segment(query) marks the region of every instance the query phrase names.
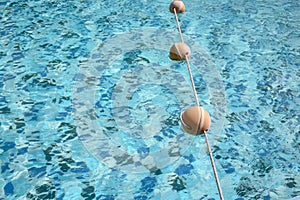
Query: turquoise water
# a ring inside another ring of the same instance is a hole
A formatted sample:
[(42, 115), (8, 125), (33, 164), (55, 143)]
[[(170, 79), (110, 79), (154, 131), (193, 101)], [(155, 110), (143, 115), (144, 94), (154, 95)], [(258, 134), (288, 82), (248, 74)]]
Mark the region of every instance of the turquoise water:
[[(179, 122), (179, 113), (195, 104), (185, 63), (173, 61), (168, 58), (169, 48), (180, 39), (176, 27), (174, 16), (168, 10), (170, 1), (36, 1), (0, 1), (0, 137), (0, 199), (219, 199), (203, 136), (194, 137), (183, 132)], [(300, 120), (299, 115), (300, 89), (300, 30), (299, 1), (193, 1), (185, 1), (187, 10), (180, 18), (185, 41), (192, 49), (191, 64), (200, 103), (211, 115), (212, 121), (209, 137), (225, 199), (245, 200), (250, 199), (288, 199), (300, 195), (300, 166), (299, 162), (300, 140)]]

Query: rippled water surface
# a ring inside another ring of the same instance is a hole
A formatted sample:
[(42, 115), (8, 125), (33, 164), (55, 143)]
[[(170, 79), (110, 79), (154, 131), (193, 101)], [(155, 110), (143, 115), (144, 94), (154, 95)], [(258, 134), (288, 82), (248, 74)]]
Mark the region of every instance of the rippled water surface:
[[(203, 136), (194, 137), (185, 133), (180, 127), (179, 116), (181, 112), (195, 104), (185, 62), (177, 62), (169, 59), (169, 47), (180, 40), (174, 17), (169, 11), (169, 1), (101, 1), (79, 0), (66, 1), (54, 0), (0, 1), (0, 192), (0, 199), (207, 199), (219, 199), (218, 193)], [(185, 41), (192, 49), (191, 64), (200, 104), (210, 113), (212, 121), (209, 137), (225, 199), (245, 200), (252, 199), (272, 200), (289, 199), (300, 195), (300, 88), (300, 2), (296, 0), (257, 0), (251, 1), (235, 0), (199, 1), (184, 1), (187, 11), (179, 16)]]

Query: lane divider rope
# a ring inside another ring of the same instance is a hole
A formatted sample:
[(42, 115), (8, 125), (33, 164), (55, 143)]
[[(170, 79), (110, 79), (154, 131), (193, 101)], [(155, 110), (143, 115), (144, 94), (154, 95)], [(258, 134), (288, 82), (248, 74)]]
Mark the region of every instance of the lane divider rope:
[[(220, 199), (220, 200), (224, 200), (224, 199), (221, 186), (218, 175), (212, 152), (208, 137), (206, 129), (203, 133), (204, 133), (206, 144), (208, 150), (211, 163), (213, 170), (214, 175), (217, 186)], [(185, 61), (186, 61), (192, 87), (196, 103), (196, 104), (199, 108), (199, 102), (193, 76), (189, 60), (188, 55), (184, 55)], [(182, 33), (180, 24), (176, 8), (175, 6), (173, 9), (180, 37), (182, 43), (184, 43), (183, 35)], [(177, 1), (179, 0), (174, 0), (171, 2)], [(203, 116), (199, 117), (202, 118), (202, 117)], [(201, 113), (202, 115), (202, 112)]]

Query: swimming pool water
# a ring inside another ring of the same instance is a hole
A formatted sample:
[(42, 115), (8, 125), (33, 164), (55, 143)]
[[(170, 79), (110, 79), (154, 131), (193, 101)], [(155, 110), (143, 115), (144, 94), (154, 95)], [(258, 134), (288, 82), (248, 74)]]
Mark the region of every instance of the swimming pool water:
[[(194, 104), (193, 98), (185, 63), (172, 61), (168, 57), (169, 49), (179, 38), (174, 17), (168, 10), (170, 1), (57, 1), (0, 1), (0, 91), (0, 199), (219, 199), (203, 136), (193, 137), (180, 130), (179, 113)], [(192, 1), (185, 1), (187, 11), (179, 16), (185, 40), (192, 50), (191, 63), (200, 103), (211, 114), (212, 124), (209, 136), (225, 199), (288, 199), (300, 195), (300, 168), (299, 164), (300, 142), (299, 138), (300, 128), (299, 106), (300, 102), (300, 61), (300, 30), (299, 1), (228, 0), (220, 1)]]

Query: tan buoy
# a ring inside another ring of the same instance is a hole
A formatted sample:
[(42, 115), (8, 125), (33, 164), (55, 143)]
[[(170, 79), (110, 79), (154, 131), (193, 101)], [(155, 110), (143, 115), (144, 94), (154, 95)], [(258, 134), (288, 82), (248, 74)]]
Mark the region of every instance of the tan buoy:
[(170, 58), (174, 60), (185, 60), (185, 56), (190, 57), (191, 53), (191, 51), (189, 47), (189, 46), (182, 42), (178, 42), (180, 43), (175, 43), (170, 49)]
[(174, 8), (175, 8), (177, 13), (181, 13), (185, 12), (185, 6), (183, 2), (179, 0), (173, 0), (170, 5), (170, 12), (173, 13), (174, 13)]
[(180, 118), (183, 129), (187, 132), (191, 134), (196, 135), (202, 134), (210, 128), (211, 121), (209, 113), (203, 108), (199, 106), (195, 106), (188, 109), (181, 113)]

